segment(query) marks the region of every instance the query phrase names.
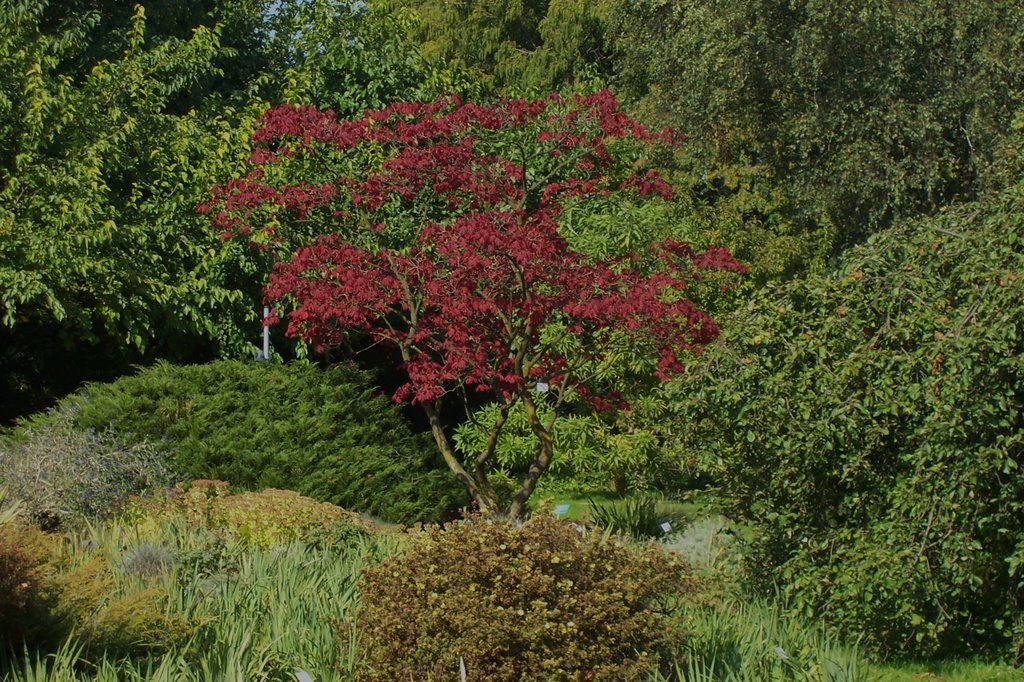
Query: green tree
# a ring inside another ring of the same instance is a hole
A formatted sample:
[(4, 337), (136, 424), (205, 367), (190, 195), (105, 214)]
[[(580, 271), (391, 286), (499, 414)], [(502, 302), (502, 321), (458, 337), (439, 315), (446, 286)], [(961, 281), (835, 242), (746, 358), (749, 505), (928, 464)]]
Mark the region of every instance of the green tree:
[(269, 20), (274, 35), (269, 48), (277, 64), (271, 69), (272, 93), (269, 98), (276, 103), (307, 104), (334, 111), (341, 116), (355, 116), (370, 108), (378, 108), (397, 100), (409, 101), (432, 98), (444, 93), (473, 94), (479, 90), (456, 66), (429, 67), (421, 57), (418, 45), (406, 39), (414, 20), (406, 13), (388, 11), (373, 4), (369, 6), (344, 0), (294, 0), (277, 4)]
[(741, 205), (736, 231), (752, 225), (784, 238), (813, 237), (800, 258), (814, 257), (817, 244), (828, 254), (856, 242), (900, 216), (933, 211), (951, 199), (971, 199), (984, 189), (994, 153), (1024, 92), (1024, 17), (1015, 1), (957, 1), (831, 3), (820, 0), (725, 0), (628, 0), (617, 15), (614, 41), (618, 81), (649, 118), (678, 127), (692, 141), (680, 163), (708, 203)]
[(724, 326), (720, 343), (708, 350), (674, 388), (681, 448), (690, 450), (719, 478), (732, 518), (752, 524), (756, 539), (748, 554), (748, 569), (756, 584), (785, 591), (792, 606), (826, 620), (882, 654), (922, 657), (948, 651), (1007, 654), (1024, 602), (1024, 484), (1020, 472), (1024, 457), (1024, 201), (1019, 142), (1003, 151), (1016, 165), (1016, 181), (1005, 190), (974, 203), (949, 207), (936, 217), (897, 224), (847, 252), (836, 272), (762, 290)]
[(20, 366), (27, 355), (39, 366), (55, 364), (70, 348), (88, 353), (90, 346), (106, 361), (141, 357), (143, 353), (197, 352), (197, 345), (236, 351), (244, 344), (244, 320), (253, 317), (241, 287), (253, 276), (254, 260), (238, 248), (218, 243), (194, 211), (201, 186), (233, 171), (247, 156), (246, 131), (262, 106), (224, 107), (214, 116), (191, 110), (179, 115), (168, 111), (170, 104), (204, 76), (218, 73), (214, 63), (224, 53), (218, 30), (199, 27), (188, 40), (168, 39), (151, 48), (145, 45), (145, 15), (140, 6), (126, 34), (127, 46), (117, 59), (97, 61), (84, 75), (68, 74), (98, 19), (95, 14), (74, 15), (52, 32), (46, 32), (45, 1), (11, 5), (0, 31), (0, 238), (0, 324), (5, 342), (2, 363), (13, 401), (25, 400), (21, 384), (34, 384), (32, 368)]
[(489, 90), (515, 77), (522, 69), (530, 53), (539, 46), (541, 39), (538, 27), (546, 12), (548, 0), (472, 0), (468, 2), (439, 3), (414, 0), (385, 0), (384, 7), (393, 12), (410, 12), (414, 20), (408, 27), (410, 37), (420, 45), (424, 58), (433, 63), (452, 63), (467, 70), (473, 79), (481, 81)]
[(166, 2), (125, 2), (121, 0), (50, 0), (45, 3), (8, 2), (12, 5), (41, 5), (40, 25), (43, 33), (55, 34), (66, 24), (88, 20), (89, 31), (83, 35), (75, 52), (63, 56), (61, 71), (76, 78), (84, 76), (97, 62), (118, 60), (129, 47), (132, 40), (131, 26), (138, 6), (142, 6), (146, 15), (145, 47), (153, 48), (169, 40), (188, 40), (197, 26), (220, 27), (220, 43), (224, 50), (214, 59), (218, 70), (207, 74), (179, 95), (178, 107), (198, 103), (205, 96), (214, 92), (233, 92), (243, 87), (253, 74), (269, 70), (278, 60), (280, 51), (273, 37), (273, 22), (277, 10), (291, 3), (278, 3), (273, 0), (173, 0)]
[(391, 18), (332, 0), (295, 0), (271, 3), (260, 0), (185, 1), (158, 5), (151, 19), (140, 4), (129, 15), (123, 2), (4, 1), (0, 41), (0, 380), (4, 385), (0, 419), (42, 407), (87, 379), (111, 379), (132, 364), (160, 357), (195, 360), (244, 354), (258, 330), (255, 310), (269, 261), (232, 243), (223, 243), (194, 209), (212, 185), (238, 174), (249, 155), (251, 128), (270, 102), (313, 102), (353, 114), (393, 98), (461, 87), (456, 74), (424, 70), (416, 49), (402, 42)]
[[(605, 414), (595, 413), (579, 403), (567, 405), (552, 429), (555, 457), (552, 462), (547, 488), (568, 487), (575, 490), (604, 490), (610, 488), (619, 493), (632, 489), (665, 489), (682, 483), (685, 472), (681, 460), (664, 445), (664, 435), (660, 426), (666, 415), (667, 407), (655, 390), (649, 390), (649, 395), (629, 396), (630, 409)], [(526, 416), (521, 409), (512, 409), (500, 433), (494, 458), (500, 470), (510, 474), (527, 469), (533, 447), (533, 436)], [(454, 438), (456, 445), (468, 457), (479, 456), (486, 449), (488, 436), (501, 414), (497, 405), (486, 405), (458, 427)], [(552, 410), (548, 404), (540, 403), (541, 419), (551, 419)]]
[(412, 21), (407, 24), (408, 35), (420, 47), (424, 58), (433, 65), (450, 64), (464, 70), (487, 91), (499, 90), (530, 94), (594, 85), (597, 80), (608, 75), (611, 66), (605, 39), (606, 27), (618, 0), (472, 0), (468, 2), (433, 2), (421, 0), (378, 0), (377, 5), (400, 16), (409, 16)]

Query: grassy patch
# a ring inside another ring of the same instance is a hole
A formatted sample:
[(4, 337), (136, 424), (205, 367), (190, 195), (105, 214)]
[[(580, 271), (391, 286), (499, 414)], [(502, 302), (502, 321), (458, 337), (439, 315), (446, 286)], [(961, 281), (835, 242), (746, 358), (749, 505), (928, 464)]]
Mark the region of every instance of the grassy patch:
[(61, 555), (53, 564), (57, 615), (68, 630), (62, 642), (43, 642), (39, 651), (14, 652), (0, 646), (0, 678), (6, 682), (110, 680), (285, 680), (297, 669), (307, 670), (318, 680), (336, 679), (338, 674), (351, 674), (358, 662), (355, 635), (340, 638), (334, 622), (353, 619), (358, 605), (356, 584), (363, 566), (393, 551), (398, 541), (390, 535), (370, 534), (361, 529), (336, 526), (268, 544), (240, 535), (210, 528), (183, 516), (139, 517), (134, 523), (113, 520), (92, 524), (79, 534), (66, 534)]
[[(367, 668), (368, 632), (355, 623), (360, 601), (356, 584), (362, 571), (412, 541), (412, 535), (378, 531), (358, 523), (343, 523), (314, 503), (310, 514), (323, 514), (324, 524), (287, 533), (236, 532), (218, 513), (219, 496), (204, 493), (196, 498), (204, 514), (197, 516), (151, 503), (122, 518), (96, 522), (78, 532), (64, 531), (53, 565), (56, 614), (70, 629), (28, 652), (0, 648), (0, 680), (7, 682), (83, 682), (202, 681), (216, 679), (292, 680), (294, 670), (306, 670), (317, 680), (350, 679)], [(743, 597), (731, 597), (712, 589), (664, 604), (685, 624), (686, 636), (673, 643), (665, 659), (671, 668), (644, 680), (651, 682), (758, 682), (777, 679), (798, 682), (969, 682), (1024, 680), (1024, 673), (1010, 667), (971, 661), (897, 666), (869, 666), (860, 651), (815, 623), (792, 617), (776, 604)], [(666, 511), (699, 520), (668, 539), (691, 548), (687, 552), (663, 540), (703, 573), (718, 574), (731, 556), (721, 536), (722, 518), (708, 516), (707, 506), (697, 502), (664, 501)], [(229, 496), (257, 516), (281, 524), (302, 511), (289, 494), (274, 490), (261, 495)], [(626, 504), (630, 496), (560, 494), (551, 502), (569, 505), (568, 519), (588, 520), (589, 496), (604, 504)], [(287, 510), (252, 504), (255, 500), (282, 501)], [(460, 549), (452, 560), (461, 567), (467, 555)], [(636, 552), (650, 545), (630, 545)], [(13, 519), (0, 517), (0, 526)]]
[[(620, 494), (605, 491), (593, 492), (562, 491), (555, 493), (547, 494), (542, 492), (536, 495), (537, 501), (550, 499), (552, 508), (562, 505), (569, 505), (569, 510), (561, 518), (574, 521), (589, 522), (590, 499), (601, 504), (623, 507), (630, 500), (636, 496), (632, 493)], [(699, 497), (689, 501), (670, 499), (659, 500), (658, 511), (665, 514), (666, 518), (673, 517), (684, 517), (688, 519), (693, 519), (705, 513), (707, 504)]]
[(1024, 670), (1018, 669), (1005, 665), (966, 661), (949, 661), (925, 664), (912, 664), (885, 666), (873, 666), (868, 678), (869, 682), (997, 682), (1024, 681)]

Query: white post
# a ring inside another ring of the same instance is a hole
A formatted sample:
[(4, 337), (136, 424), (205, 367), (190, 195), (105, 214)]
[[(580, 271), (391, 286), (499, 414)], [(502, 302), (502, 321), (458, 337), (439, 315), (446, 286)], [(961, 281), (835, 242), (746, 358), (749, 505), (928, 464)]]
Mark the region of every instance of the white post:
[(263, 360), (270, 360), (269, 350), (270, 348), (270, 332), (269, 325), (266, 320), (269, 316), (270, 312), (269, 306), (264, 306), (263, 313), (264, 317), (263, 326)]

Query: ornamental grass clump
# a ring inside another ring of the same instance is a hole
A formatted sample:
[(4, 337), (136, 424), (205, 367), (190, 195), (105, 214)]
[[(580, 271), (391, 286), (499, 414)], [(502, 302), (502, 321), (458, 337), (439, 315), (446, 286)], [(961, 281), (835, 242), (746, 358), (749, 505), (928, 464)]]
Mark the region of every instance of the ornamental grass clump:
[(593, 499), (589, 499), (589, 518), (594, 525), (609, 532), (641, 540), (661, 537), (670, 531), (673, 525), (680, 525), (685, 520), (677, 513), (668, 513), (663, 509), (659, 509), (658, 499), (649, 495), (644, 495), (628, 499), (620, 503), (600, 503)]
[(358, 619), (361, 646), (365, 649), (366, 665), (359, 676), (361, 680), (454, 679), (464, 664), (468, 678), (496, 682), (528, 680), (637, 680), (649, 675), (669, 659), (670, 648), (686, 639), (677, 623), (667, 616), (669, 602), (694, 590), (696, 582), (677, 559), (652, 546), (630, 549), (605, 536), (586, 532), (549, 517), (534, 517), (519, 526), (497, 519), (475, 517), (443, 528), (427, 528), (406, 551), (365, 572), (360, 584), (363, 603)]

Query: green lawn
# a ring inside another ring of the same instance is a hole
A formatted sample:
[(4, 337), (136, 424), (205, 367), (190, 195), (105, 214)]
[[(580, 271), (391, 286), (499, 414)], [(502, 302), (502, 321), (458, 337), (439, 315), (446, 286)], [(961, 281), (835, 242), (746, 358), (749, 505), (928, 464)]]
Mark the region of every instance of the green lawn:
[[(631, 493), (621, 495), (609, 492), (600, 492), (588, 493), (568, 491), (561, 491), (549, 493), (540, 492), (533, 498), (537, 501), (549, 498), (553, 499), (553, 506), (564, 505), (569, 505), (569, 511), (561, 517), (575, 521), (588, 520), (591, 499), (601, 504), (624, 505), (627, 500), (635, 496)], [(658, 511), (666, 514), (666, 517), (684, 517), (691, 520), (707, 513), (706, 506), (698, 499), (686, 502), (672, 499), (659, 500)]]
[(897, 666), (871, 666), (869, 680), (873, 682), (995, 682), (1024, 681), (1024, 670), (1017, 669), (1004, 665), (969, 662), (953, 661), (929, 664), (912, 664)]

